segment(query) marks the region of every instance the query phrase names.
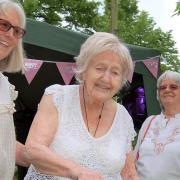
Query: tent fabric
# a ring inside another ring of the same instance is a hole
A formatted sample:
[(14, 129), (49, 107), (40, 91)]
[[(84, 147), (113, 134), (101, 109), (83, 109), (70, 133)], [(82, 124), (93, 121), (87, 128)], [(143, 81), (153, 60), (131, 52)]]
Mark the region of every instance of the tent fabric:
[[(29, 19), (27, 21), (27, 33), (25, 36), (24, 41), (25, 45), (37, 46), (37, 48), (39, 47), (44, 48), (49, 50), (74, 56), (78, 55), (80, 48), (81, 44), (89, 37), (87, 35), (80, 33), (57, 27), (56, 27), (44, 22), (39, 22)], [(160, 52), (154, 49), (147, 48), (128, 44), (126, 44), (130, 51), (133, 60), (142, 60), (146, 58), (152, 57), (160, 55)]]
[[(85, 41), (88, 36), (83, 34), (61, 28), (55, 27), (49, 24), (42, 22), (38, 22), (34, 20), (28, 19), (27, 22), (27, 33), (23, 39), (25, 51), (28, 58), (35, 59), (39, 59), (44, 61), (51, 61), (74, 62), (73, 56), (78, 55), (81, 45)], [(35, 109), (40, 100), (45, 88), (50, 85), (56, 83), (64, 84), (63, 80), (56, 67), (55, 64), (48, 63), (44, 62), (42, 66), (34, 79), (30, 85), (26, 81), (25, 77), (19, 74), (15, 75), (8, 75), (11, 82), (16, 86), (19, 93), (19, 97), (23, 102), (28, 109)], [(136, 64), (135, 71), (137, 73), (142, 74), (144, 83), (145, 90), (148, 115), (154, 114), (159, 112), (159, 107), (158, 103), (156, 99), (156, 80), (143, 64), (142, 62)], [(141, 60), (160, 55), (159, 51), (152, 49), (126, 44), (130, 51), (132, 58), (136, 61)], [(72, 80), (72, 83), (75, 83), (75, 80)]]

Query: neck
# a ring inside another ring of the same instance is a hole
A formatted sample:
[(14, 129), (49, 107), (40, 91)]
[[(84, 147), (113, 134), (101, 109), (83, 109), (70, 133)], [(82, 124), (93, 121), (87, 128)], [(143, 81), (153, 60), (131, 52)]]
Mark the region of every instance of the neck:
[(167, 108), (166, 106), (164, 113), (166, 117), (166, 118), (170, 118), (175, 116), (176, 114), (180, 113), (180, 109), (176, 108), (176, 107), (172, 109), (172, 107)]
[[(97, 123), (97, 124), (93, 133), (91, 132), (90, 131), (89, 122), (90, 124), (89, 119), (90, 121), (88, 114), (89, 111), (88, 110), (87, 103), (86, 105), (85, 90), (85, 86), (81, 87), (84, 89), (82, 89), (83, 91), (82, 95), (84, 108), (85, 116), (86, 123), (89, 133), (92, 133), (94, 137), (96, 136), (96, 132), (98, 131), (100, 121), (102, 117), (103, 107), (104, 109), (104, 103), (102, 104), (100, 112), (98, 115), (97, 120), (98, 118)], [(95, 116), (97, 111), (98, 113), (97, 109), (94, 111)], [(91, 112), (92, 113), (92, 109)], [(90, 115), (92, 116), (92, 114)]]
[(86, 104), (86, 106), (87, 108), (92, 110), (93, 112), (93, 110), (97, 112), (98, 109), (100, 109), (100, 106), (101, 108), (104, 102), (93, 98), (90, 96), (88, 92), (85, 84), (81, 86), (81, 92), (82, 96), (85, 96), (81, 98), (85, 98)]

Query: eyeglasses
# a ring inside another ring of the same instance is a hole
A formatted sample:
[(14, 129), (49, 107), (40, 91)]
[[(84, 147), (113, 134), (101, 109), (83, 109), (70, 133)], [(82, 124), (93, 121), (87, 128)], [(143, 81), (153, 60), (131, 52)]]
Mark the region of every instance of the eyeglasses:
[(169, 85), (163, 85), (158, 88), (160, 90), (158, 91), (163, 91), (167, 89), (168, 88), (170, 88), (168, 89), (173, 91), (177, 90), (180, 86), (176, 84), (171, 84)]
[(25, 35), (26, 31), (23, 29), (17, 26), (13, 26), (11, 23), (6, 20), (0, 19), (0, 31), (7, 32), (12, 28), (13, 28), (14, 32), (13, 30), (13, 35), (17, 38), (21, 38)]

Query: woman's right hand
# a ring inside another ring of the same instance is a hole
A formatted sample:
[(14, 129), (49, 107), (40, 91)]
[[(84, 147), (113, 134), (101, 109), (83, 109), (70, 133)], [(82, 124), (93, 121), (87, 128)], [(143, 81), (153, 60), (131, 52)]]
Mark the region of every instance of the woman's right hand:
[(103, 176), (99, 173), (95, 171), (91, 170), (87, 168), (81, 167), (82, 168), (78, 168), (74, 171), (76, 172), (72, 174), (74, 174), (73, 176), (73, 180), (104, 180)]

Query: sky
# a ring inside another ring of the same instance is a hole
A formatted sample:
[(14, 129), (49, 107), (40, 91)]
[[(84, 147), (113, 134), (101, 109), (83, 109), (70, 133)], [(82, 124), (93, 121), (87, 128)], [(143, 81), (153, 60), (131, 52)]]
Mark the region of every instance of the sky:
[(139, 2), (138, 4), (139, 10), (144, 10), (149, 13), (149, 16), (153, 18), (153, 19), (156, 23), (156, 26), (162, 28), (160, 29), (166, 32), (170, 30), (172, 30), (172, 33), (173, 39), (176, 43), (176, 48), (178, 49), (179, 53), (179, 58), (180, 56), (180, 16), (172, 16), (176, 7), (176, 2), (179, 0), (138, 0)]

